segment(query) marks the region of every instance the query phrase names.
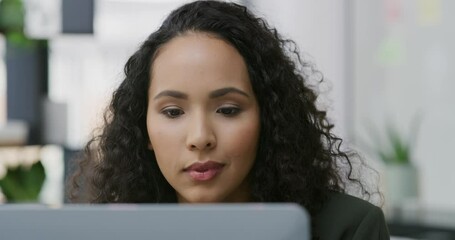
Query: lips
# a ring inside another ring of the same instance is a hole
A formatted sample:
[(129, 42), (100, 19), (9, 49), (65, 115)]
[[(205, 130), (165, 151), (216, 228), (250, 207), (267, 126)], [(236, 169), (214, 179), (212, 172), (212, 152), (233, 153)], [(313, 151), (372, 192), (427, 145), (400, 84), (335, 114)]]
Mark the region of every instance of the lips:
[(196, 181), (207, 181), (212, 179), (216, 177), (222, 170), (224, 166), (224, 164), (212, 161), (208, 161), (206, 162), (199, 162), (195, 163), (184, 169), (184, 171), (188, 173), (191, 178)]

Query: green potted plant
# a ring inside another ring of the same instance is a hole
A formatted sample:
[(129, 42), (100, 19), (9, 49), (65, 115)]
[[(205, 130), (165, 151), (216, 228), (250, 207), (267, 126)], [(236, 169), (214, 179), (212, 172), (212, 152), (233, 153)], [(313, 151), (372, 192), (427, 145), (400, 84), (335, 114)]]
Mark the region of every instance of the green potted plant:
[(384, 146), (384, 144), (379, 144), (375, 150), (377, 154), (384, 164), (389, 165), (411, 165), (412, 151), (412, 139), (403, 137), (396, 128), (392, 126), (388, 126), (386, 132), (386, 141), (388, 146)]
[(414, 163), (414, 150), (417, 137), (419, 121), (414, 121), (411, 125), (411, 130), (407, 137), (396, 127), (391, 124), (388, 125), (383, 135), (379, 134), (379, 132), (373, 132), (372, 135), (374, 138), (374, 145), (368, 148), (384, 163), (384, 172), (383, 176), (385, 187), (386, 206), (391, 210), (395, 210), (402, 207), (405, 202), (418, 199), (419, 193), (419, 181), (418, 170)]
[(41, 160), (41, 146), (11, 146), (9, 147), (0, 147), (0, 189), (5, 201), (9, 203), (14, 203), (25, 202), (30, 203), (39, 201), (40, 193), (45, 181), (46, 175), (45, 169)]
[(45, 170), (40, 160), (29, 165), (19, 164), (15, 164), (15, 166), (2, 166), (6, 168), (6, 174), (0, 180), (0, 188), (8, 203), (14, 203), (27, 202), (27, 203), (39, 201), (39, 195), (43, 185), (45, 178)]

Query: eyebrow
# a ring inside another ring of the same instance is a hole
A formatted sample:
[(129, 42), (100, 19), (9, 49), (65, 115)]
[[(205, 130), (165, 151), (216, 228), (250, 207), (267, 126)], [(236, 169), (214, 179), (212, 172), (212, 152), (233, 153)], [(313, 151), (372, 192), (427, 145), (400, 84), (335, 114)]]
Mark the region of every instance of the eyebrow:
[[(212, 98), (217, 98), (221, 97), (230, 93), (234, 93), (242, 95), (248, 98), (250, 97), (248, 94), (241, 90), (237, 88), (233, 87), (226, 87), (228, 88), (223, 88), (212, 91), (209, 95), (209, 98), (214, 99)], [(156, 99), (167, 96), (180, 99), (188, 99), (188, 95), (182, 92), (173, 90), (166, 90), (161, 92), (154, 97), (154, 99)]]
[(154, 97), (154, 99), (157, 99), (162, 97), (167, 96), (180, 99), (188, 99), (188, 95), (184, 93), (178, 91), (172, 90), (166, 90), (161, 92)]
[(217, 98), (225, 95), (230, 93), (234, 93), (242, 95), (248, 98), (250, 97), (248, 94), (241, 90), (233, 87), (226, 87), (228, 88), (223, 88), (216, 90), (212, 91), (209, 95), (210, 98)]

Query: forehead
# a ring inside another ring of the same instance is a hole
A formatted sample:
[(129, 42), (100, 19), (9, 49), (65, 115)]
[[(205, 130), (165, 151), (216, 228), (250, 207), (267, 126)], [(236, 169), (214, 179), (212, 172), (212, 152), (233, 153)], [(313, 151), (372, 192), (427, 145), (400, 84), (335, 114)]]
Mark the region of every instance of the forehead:
[(237, 50), (229, 43), (213, 35), (205, 33), (196, 33), (192, 32), (176, 37), (160, 48), (152, 64), (150, 76), (151, 82), (151, 88), (159, 88), (180, 87), (196, 84), (201, 84), (209, 86), (215, 84), (235, 85), (244, 88), (251, 88), (247, 68), (243, 58)]
[[(152, 66), (156, 65), (157, 60), (160, 62), (172, 59), (179, 60), (197, 60), (201, 58), (217, 58), (224, 57), (219, 60), (230, 58), (242, 58), (237, 60), (243, 61), (242, 57), (235, 47), (230, 44), (229, 42), (214, 34), (205, 32), (187, 32), (174, 38), (159, 48), (152, 64)], [(188, 57), (185, 59), (182, 57)]]

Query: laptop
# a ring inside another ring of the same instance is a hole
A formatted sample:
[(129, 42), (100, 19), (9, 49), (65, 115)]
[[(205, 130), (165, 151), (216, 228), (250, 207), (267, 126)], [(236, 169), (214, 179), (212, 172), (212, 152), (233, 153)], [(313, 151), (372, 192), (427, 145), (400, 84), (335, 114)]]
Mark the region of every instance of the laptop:
[(170, 240), (180, 239), (185, 240), (202, 239), (231, 240), (250, 240), (254, 239), (267, 240), (310, 240), (310, 219), (308, 213), (297, 204), (274, 204), (252, 203), (250, 204), (146, 204), (64, 205), (58, 208), (40, 205), (30, 205), (10, 204), (0, 205), (0, 240), (30, 240), (34, 239), (45, 240), (116, 240), (157, 239)]

